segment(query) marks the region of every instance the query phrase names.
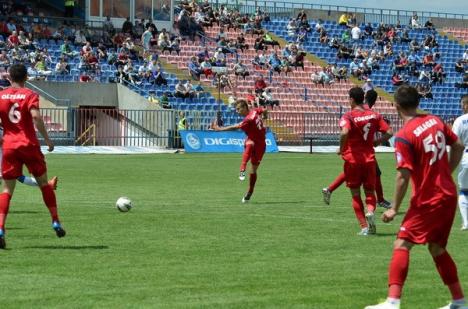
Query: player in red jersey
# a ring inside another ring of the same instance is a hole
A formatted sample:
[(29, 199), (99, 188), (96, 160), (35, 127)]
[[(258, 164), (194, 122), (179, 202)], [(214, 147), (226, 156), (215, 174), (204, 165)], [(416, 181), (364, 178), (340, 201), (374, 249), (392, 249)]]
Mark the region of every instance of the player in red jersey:
[(220, 127), (216, 124), (214, 124), (214, 130), (219, 131), (237, 130), (240, 129), (246, 133), (247, 137), (245, 141), (244, 152), (242, 157), (241, 172), (240, 179), (242, 176), (242, 172), (245, 172), (246, 165), (249, 160), (251, 161), (251, 171), (249, 179), (249, 187), (248, 191), (243, 197), (242, 202), (245, 203), (249, 201), (253, 193), (257, 177), (257, 170), (265, 152), (266, 148), (266, 144), (265, 140), (266, 136), (266, 129), (263, 124), (263, 121), (266, 117), (266, 111), (262, 108), (256, 108), (249, 110), (248, 103), (244, 100), (238, 100), (236, 103), (236, 111), (241, 115), (245, 117), (241, 123), (234, 125), (224, 127)]
[[(340, 136), (340, 144), (338, 152), (342, 157), (345, 162), (344, 167), (345, 176), (347, 185), (350, 189), (352, 196), (352, 205), (361, 227), (360, 235), (376, 234), (376, 230), (374, 214), (376, 206), (375, 190), (376, 174), (376, 165), (374, 149), (374, 144), (379, 144), (389, 139), (392, 135), (392, 131), (388, 125), (379, 114), (369, 109), (364, 107), (364, 91), (359, 87), (350, 88), (349, 94), (351, 110), (343, 115), (339, 124), (342, 130)], [(367, 212), (364, 214), (364, 206), (361, 197), (361, 186), (363, 186), (366, 198)], [(377, 131), (383, 133), (382, 137), (378, 140), (373, 139)]]
[[(411, 248), (415, 245), (426, 244), (442, 280), (448, 287), (452, 295), (452, 303), (440, 309), (467, 309), (462, 288), (458, 278), (456, 265), (447, 251), (446, 247), (457, 207), (457, 191), (451, 175), (459, 163), (464, 151), (464, 146), (452, 130), (437, 117), (429, 114), (418, 114), (419, 96), (415, 88), (406, 85), (398, 88), (395, 94), (396, 109), (404, 122), (403, 128), (396, 134), (395, 143), (395, 150), (397, 166), (396, 184), (392, 208), (386, 211), (382, 216), (383, 222), (391, 222), (397, 215), (411, 178), (412, 188), (412, 194), (410, 204), (399, 230), (394, 246), (393, 255), (389, 266), (388, 297), (385, 302), (377, 305), (364, 307), (368, 309), (399, 309), (401, 292), (406, 279), (409, 267), (409, 257)], [(451, 145), (451, 151), (447, 156), (446, 145)], [(427, 308), (426, 304), (422, 304), (418, 308)]]
[(43, 155), (40, 149), (40, 144), (36, 135), (35, 126), (44, 139), (49, 151), (53, 151), (54, 146), (49, 137), (39, 111), (39, 98), (37, 94), (23, 86), (27, 78), (27, 68), (20, 63), (9, 67), (9, 72), (12, 86), (6, 90), (0, 91), (0, 118), (4, 129), (3, 146), (2, 172), (4, 181), (3, 191), (0, 195), (0, 248), (5, 248), (5, 223), (9, 208), (10, 201), (15, 189), (16, 179), (22, 175), (22, 168), (25, 164), (39, 185), (45, 203), (52, 217), (52, 226), (59, 238), (65, 236), (65, 231), (61, 226), (57, 212), (56, 198), (53, 189), (48, 183), (47, 170)]
[[(376, 178), (375, 189), (377, 200), (377, 205), (386, 209), (390, 208), (390, 203), (384, 198), (383, 189), (381, 181), (381, 171), (376, 160)], [(328, 205), (330, 204), (331, 194), (335, 190), (345, 182), (345, 173), (342, 171), (328, 187), (322, 189), (322, 193), (324, 202)], [(374, 90), (368, 90), (365, 94), (365, 100), (364, 109), (366, 106), (371, 109), (374, 106), (378, 96), (378, 93)]]

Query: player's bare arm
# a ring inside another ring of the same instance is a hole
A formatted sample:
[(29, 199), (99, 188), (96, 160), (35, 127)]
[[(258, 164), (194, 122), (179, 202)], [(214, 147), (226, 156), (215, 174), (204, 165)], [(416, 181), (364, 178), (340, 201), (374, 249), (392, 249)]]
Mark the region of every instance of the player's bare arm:
[(458, 165), (463, 155), (464, 151), (464, 146), (459, 137), (455, 143), (451, 145), (451, 148), (448, 156), (450, 169), (452, 173), (454, 172)]
[(216, 124), (213, 125), (213, 129), (216, 131), (229, 131), (236, 130), (240, 129), (240, 124), (230, 125), (232, 126), (219, 127), (216, 122)]
[(39, 110), (34, 108), (30, 110), (31, 115), (35, 126), (41, 135), (43, 136), (44, 140), (48, 147), (48, 151), (51, 152), (54, 150), (54, 145), (52, 141), (49, 137), (46, 128)]
[(342, 154), (344, 152), (346, 144), (349, 134), (349, 129), (345, 127), (343, 127), (341, 132), (340, 135), (340, 143), (339, 148), (337, 152), (338, 155)]
[(388, 222), (392, 221), (397, 214), (400, 208), (402, 202), (407, 190), (410, 178), (410, 169), (401, 168), (397, 170), (395, 182), (396, 184), (393, 201), (394, 200), (391, 208), (383, 213), (382, 218), (383, 222)]
[(263, 109), (262, 116), (263, 121), (264, 120), (268, 119), (268, 111), (266, 108), (264, 111)]

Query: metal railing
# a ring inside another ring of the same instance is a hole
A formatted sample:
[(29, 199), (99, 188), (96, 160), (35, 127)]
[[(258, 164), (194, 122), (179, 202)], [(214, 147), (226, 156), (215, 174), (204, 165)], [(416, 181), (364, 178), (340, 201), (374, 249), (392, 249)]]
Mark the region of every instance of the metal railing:
[[(377, 8), (369, 8), (349, 6), (333, 5), (309, 3), (303, 3), (284, 1), (280, 2), (251, 0), (209, 0), (214, 6), (225, 5), (229, 8), (238, 10), (242, 13), (246, 13), (250, 14), (255, 13), (256, 9), (258, 8), (274, 17), (293, 17), (290, 15), (295, 14), (302, 9), (312, 11), (321, 11), (330, 17), (332, 14), (348, 12), (359, 15), (359, 20), (363, 22), (383, 22), (389, 24), (395, 24), (399, 19), (402, 24), (406, 24), (415, 11), (405, 10), (400, 10)], [(419, 18), (420, 22), (424, 22), (429, 18), (451, 19), (468, 21), (468, 14), (450, 13), (443, 13), (427, 11), (416, 11)]]
[(70, 99), (66, 99), (58, 98), (41, 88), (28, 81), (26, 83), (26, 87), (27, 87), (37, 92), (48, 100), (57, 105), (61, 105), (70, 107), (71, 105), (71, 101)]
[(47, 129), (51, 138), (55, 141), (57, 145), (90, 145), (88, 144), (104, 146), (114, 146), (167, 147), (174, 144), (173, 140), (175, 136), (176, 124), (176, 112), (172, 110), (124, 110), (104, 108), (42, 108), (41, 112)]

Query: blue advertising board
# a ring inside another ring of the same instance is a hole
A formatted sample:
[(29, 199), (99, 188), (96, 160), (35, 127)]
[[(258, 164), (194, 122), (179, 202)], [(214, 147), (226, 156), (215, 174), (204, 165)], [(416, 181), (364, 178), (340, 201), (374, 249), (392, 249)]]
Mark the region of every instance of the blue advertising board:
[[(179, 131), (186, 152), (243, 152), (244, 148), (244, 143), (246, 136), (243, 131), (224, 131), (220, 132), (214, 131), (188, 130)], [(266, 133), (266, 152), (278, 152), (278, 148), (274, 136), (271, 131)]]

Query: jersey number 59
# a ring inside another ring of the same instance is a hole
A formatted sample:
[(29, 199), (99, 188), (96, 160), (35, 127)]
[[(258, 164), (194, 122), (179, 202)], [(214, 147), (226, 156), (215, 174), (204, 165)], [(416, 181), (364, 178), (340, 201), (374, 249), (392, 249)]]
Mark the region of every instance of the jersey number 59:
[(425, 152), (427, 153), (432, 152), (433, 154), (431, 159), (428, 165), (432, 165), (436, 160), (440, 160), (443, 156), (446, 150), (446, 143), (444, 134), (440, 131), (437, 131), (434, 138), (432, 134), (428, 135), (423, 141), (424, 147)]

